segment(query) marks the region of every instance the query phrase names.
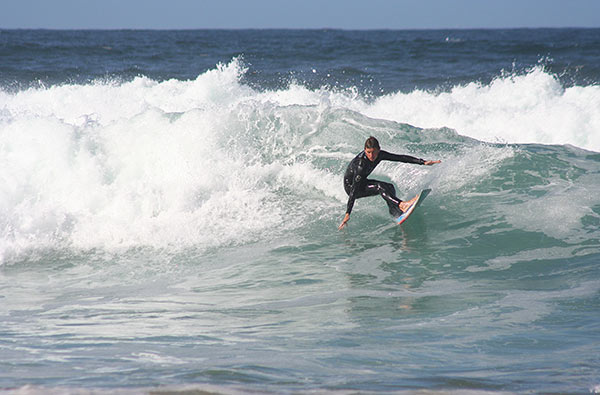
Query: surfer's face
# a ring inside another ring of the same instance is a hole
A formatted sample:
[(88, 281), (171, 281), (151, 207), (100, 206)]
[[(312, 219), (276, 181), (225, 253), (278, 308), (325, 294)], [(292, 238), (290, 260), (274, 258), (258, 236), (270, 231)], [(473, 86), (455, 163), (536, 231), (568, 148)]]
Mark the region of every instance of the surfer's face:
[(372, 162), (374, 162), (376, 159), (378, 155), (380, 150), (376, 148), (366, 148), (365, 151), (365, 153), (368, 159)]

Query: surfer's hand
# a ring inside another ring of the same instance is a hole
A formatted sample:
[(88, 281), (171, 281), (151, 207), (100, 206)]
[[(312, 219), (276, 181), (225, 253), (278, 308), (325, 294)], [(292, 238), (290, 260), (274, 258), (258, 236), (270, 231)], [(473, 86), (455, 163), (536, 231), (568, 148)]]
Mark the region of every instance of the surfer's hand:
[(342, 230), (345, 227), (347, 223), (348, 222), (344, 220), (340, 225), (339, 224), (338, 230)]
[(422, 164), (430, 166), (431, 165), (441, 163), (441, 160), (428, 160), (430, 161), (426, 161)]
[(339, 230), (343, 229), (346, 225), (349, 219), (349, 214), (346, 214), (341, 224), (339, 225), (338, 230)]

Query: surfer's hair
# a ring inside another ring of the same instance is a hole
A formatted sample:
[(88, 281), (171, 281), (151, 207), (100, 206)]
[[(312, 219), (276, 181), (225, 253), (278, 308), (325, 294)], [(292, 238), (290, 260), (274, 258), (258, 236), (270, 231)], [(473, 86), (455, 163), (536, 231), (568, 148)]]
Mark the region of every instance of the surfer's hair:
[(365, 149), (370, 148), (380, 149), (380, 146), (378, 141), (375, 137), (371, 136), (365, 141), (365, 145), (364, 147)]

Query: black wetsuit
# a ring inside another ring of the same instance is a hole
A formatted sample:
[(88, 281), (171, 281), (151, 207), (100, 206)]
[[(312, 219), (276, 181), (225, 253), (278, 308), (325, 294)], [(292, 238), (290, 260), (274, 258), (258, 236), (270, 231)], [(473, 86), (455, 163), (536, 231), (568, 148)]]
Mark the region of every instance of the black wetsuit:
[(350, 162), (344, 176), (344, 187), (346, 192), (349, 196), (346, 214), (350, 214), (356, 199), (370, 196), (381, 195), (388, 205), (390, 214), (394, 216), (398, 216), (403, 213), (398, 207), (401, 201), (395, 194), (395, 189), (393, 185), (389, 183), (376, 180), (371, 180), (367, 178), (379, 163), (384, 160), (424, 165), (425, 160), (406, 155), (399, 155), (380, 150), (378, 155), (374, 162), (370, 161), (363, 150)]

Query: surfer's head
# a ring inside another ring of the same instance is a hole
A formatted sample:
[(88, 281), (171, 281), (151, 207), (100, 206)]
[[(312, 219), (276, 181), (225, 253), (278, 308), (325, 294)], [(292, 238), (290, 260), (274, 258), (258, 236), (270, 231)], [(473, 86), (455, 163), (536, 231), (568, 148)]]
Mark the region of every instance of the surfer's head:
[(364, 146), (365, 153), (368, 159), (373, 162), (375, 161), (378, 155), (380, 150), (380, 146), (378, 141), (375, 137), (371, 136), (365, 141), (365, 148)]

